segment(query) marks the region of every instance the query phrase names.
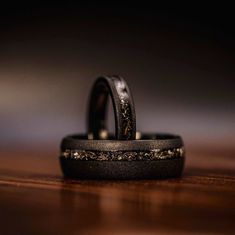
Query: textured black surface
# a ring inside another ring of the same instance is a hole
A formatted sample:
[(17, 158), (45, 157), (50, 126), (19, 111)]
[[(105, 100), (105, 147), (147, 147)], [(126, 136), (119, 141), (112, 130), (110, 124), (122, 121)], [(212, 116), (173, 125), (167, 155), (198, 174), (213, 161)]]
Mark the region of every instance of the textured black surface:
[(125, 80), (118, 76), (106, 76), (98, 78), (93, 86), (91, 93), (89, 105), (88, 118), (88, 133), (92, 135), (93, 139), (102, 139), (101, 135), (102, 131), (107, 130), (106, 124), (107, 108), (108, 96), (110, 95), (112, 102), (114, 111), (115, 121), (115, 125), (116, 139), (123, 140), (131, 139), (135, 139), (136, 131), (136, 123), (135, 110), (132, 96), (129, 88)]
[(67, 149), (87, 150), (106, 151), (114, 151), (112, 150), (120, 151), (124, 150), (131, 151), (148, 151), (154, 149), (167, 149), (178, 148), (183, 146), (183, 142), (180, 136), (173, 135), (169, 134), (161, 134), (149, 135), (145, 134), (143, 139), (135, 140), (116, 140), (112, 139), (108, 140), (88, 140), (86, 135), (73, 135), (63, 138), (61, 145), (61, 150), (63, 151)]
[(184, 166), (184, 157), (168, 160), (146, 161), (79, 161), (72, 159), (60, 158), (61, 167), (65, 177), (80, 179), (126, 179), (124, 180), (133, 179), (160, 179), (176, 177), (180, 177)]
[[(148, 160), (117, 161), (107, 160), (99, 160), (85, 161), (77, 159), (69, 158), (62, 156), (60, 157), (61, 167), (64, 174), (67, 177), (82, 179), (154, 179), (177, 177), (182, 174), (184, 163), (184, 155), (177, 157), (173, 154), (170, 159)], [(90, 151), (98, 151), (96, 152), (105, 151), (107, 155), (113, 151), (122, 151), (124, 154), (133, 151), (149, 153), (149, 151), (157, 149), (167, 151), (173, 148), (183, 148), (183, 144), (182, 139), (178, 136), (167, 134), (157, 134), (154, 139), (149, 139), (154, 137), (153, 135), (144, 135), (145, 139), (137, 140), (92, 140), (84, 139), (87, 137), (77, 135), (66, 137), (62, 140), (61, 151), (65, 151), (66, 149), (70, 149)]]

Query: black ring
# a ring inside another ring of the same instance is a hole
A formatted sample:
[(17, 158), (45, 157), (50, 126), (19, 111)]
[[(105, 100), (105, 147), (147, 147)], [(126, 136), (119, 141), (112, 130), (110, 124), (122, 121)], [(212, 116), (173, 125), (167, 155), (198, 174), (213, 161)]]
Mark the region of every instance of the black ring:
[(61, 147), (61, 154), (60, 158), (61, 166), (65, 176), (80, 179), (145, 179), (162, 178), (179, 177), (182, 172), (184, 164), (184, 149), (181, 137), (168, 134), (160, 134), (156, 135), (143, 135), (142, 139), (136, 140), (129, 140), (125, 141), (119, 140), (88, 140), (86, 136), (76, 135), (66, 137), (62, 140)]
[[(183, 142), (180, 136), (165, 134), (143, 135), (136, 140), (136, 121), (133, 100), (126, 82), (120, 77), (112, 76), (114, 77), (100, 77), (95, 83), (92, 90), (90, 100), (88, 118), (88, 135), (74, 135), (65, 137), (62, 141), (60, 159), (61, 167), (65, 177), (69, 177), (81, 179), (151, 179), (177, 177), (181, 176), (184, 166), (185, 156)], [(106, 116), (108, 96), (110, 94), (112, 100), (115, 116), (115, 126), (116, 130), (115, 137), (103, 138), (101, 134), (103, 130), (106, 130)]]
[(98, 78), (94, 84), (92, 89), (90, 98), (88, 114), (88, 133), (93, 137), (90, 139), (104, 139), (102, 136), (103, 131), (106, 131), (106, 117), (107, 109), (108, 95), (112, 96), (111, 97), (115, 116), (115, 131), (116, 139), (120, 140), (124, 140), (135, 139), (136, 131), (136, 122), (134, 105), (130, 90), (127, 84), (124, 79), (118, 76), (107, 76)]

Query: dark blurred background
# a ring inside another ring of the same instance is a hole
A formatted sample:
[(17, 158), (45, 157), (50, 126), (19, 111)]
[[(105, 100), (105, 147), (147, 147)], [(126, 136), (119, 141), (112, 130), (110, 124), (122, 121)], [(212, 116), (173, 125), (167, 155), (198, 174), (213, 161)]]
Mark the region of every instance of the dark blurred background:
[[(146, 2), (139, 4), (83, 3), (65, 2), (28, 4), (20, 2), (1, 6), (0, 38), (0, 148), (6, 150), (17, 149), (21, 146), (40, 148), (44, 147), (58, 149), (61, 138), (66, 134), (86, 131), (86, 108), (88, 96), (91, 86), (98, 75), (117, 74), (125, 77), (131, 88), (135, 100), (138, 130), (155, 132), (159, 131), (172, 132), (182, 135), (188, 147), (195, 146), (208, 146), (218, 149), (222, 147), (234, 148), (235, 126), (235, 71), (234, 66), (235, 50), (234, 9), (230, 6), (187, 6), (171, 5), (167, 7), (155, 6)], [(110, 126), (114, 123), (110, 117)]]

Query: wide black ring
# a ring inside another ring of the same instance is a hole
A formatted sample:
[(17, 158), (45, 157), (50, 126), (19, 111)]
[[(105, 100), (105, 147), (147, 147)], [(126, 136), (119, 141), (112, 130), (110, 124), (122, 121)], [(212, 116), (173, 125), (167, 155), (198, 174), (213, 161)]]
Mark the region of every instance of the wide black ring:
[(68, 136), (63, 139), (61, 145), (61, 151), (60, 160), (62, 169), (65, 176), (80, 179), (149, 179), (179, 177), (182, 172), (184, 164), (184, 149), (181, 137), (168, 134), (160, 134), (156, 135), (143, 135), (141, 139), (137, 140), (129, 140), (125, 141), (112, 139), (108, 140), (88, 140), (86, 136), (78, 135)]
[(88, 116), (88, 131), (90, 139), (105, 139), (105, 136), (103, 136), (103, 133), (107, 134), (106, 121), (108, 95), (112, 96), (111, 97), (114, 111), (115, 121), (115, 125), (116, 139), (120, 140), (124, 140), (135, 139), (136, 131), (136, 123), (135, 110), (133, 100), (128, 86), (124, 79), (118, 76), (107, 76), (98, 78), (93, 86), (91, 93), (89, 105)]

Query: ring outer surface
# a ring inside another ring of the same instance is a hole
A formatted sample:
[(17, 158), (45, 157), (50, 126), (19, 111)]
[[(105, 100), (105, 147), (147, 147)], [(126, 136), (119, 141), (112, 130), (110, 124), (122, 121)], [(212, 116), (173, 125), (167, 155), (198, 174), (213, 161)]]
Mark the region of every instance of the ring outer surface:
[[(94, 160), (93, 161), (87, 160), (81, 161), (83, 160), (72, 159), (61, 156), (60, 159), (61, 167), (65, 177), (80, 179), (105, 179), (109, 180), (116, 179), (160, 179), (176, 177), (180, 177), (183, 171), (185, 158), (184, 156), (170, 159), (152, 160), (142, 160), (120, 161), (116, 161), (106, 160), (102, 161)], [(84, 139), (84, 136), (74, 135), (65, 137), (62, 141), (60, 150), (73, 149), (84, 151), (107, 151), (105, 152), (114, 151), (148, 151), (154, 149), (170, 149), (183, 147), (183, 142), (180, 136), (162, 134), (162, 139), (156, 139), (130, 140), (126, 141), (118, 140), (90, 140)]]

